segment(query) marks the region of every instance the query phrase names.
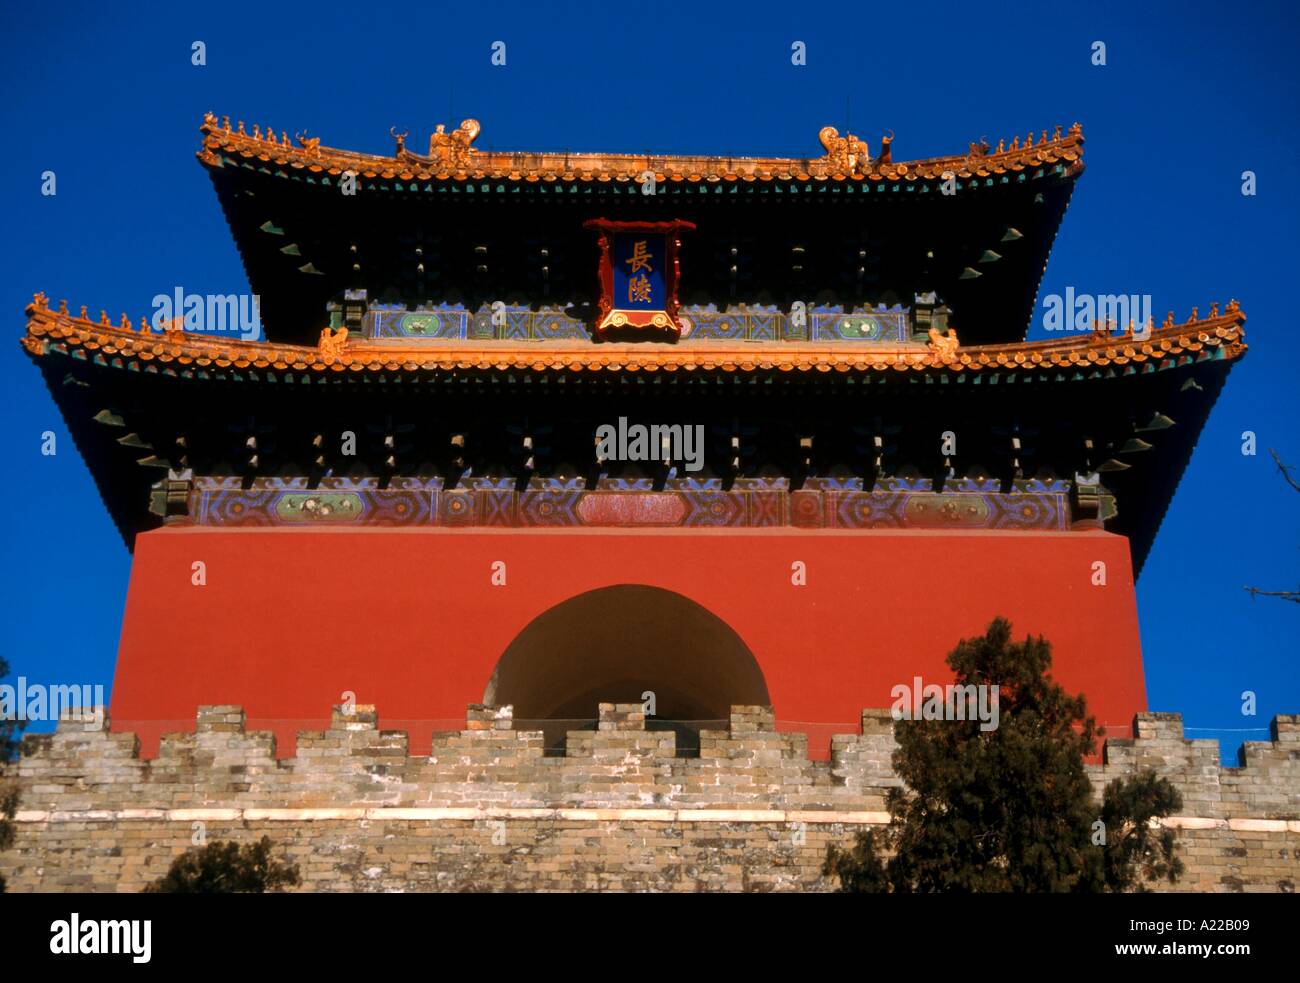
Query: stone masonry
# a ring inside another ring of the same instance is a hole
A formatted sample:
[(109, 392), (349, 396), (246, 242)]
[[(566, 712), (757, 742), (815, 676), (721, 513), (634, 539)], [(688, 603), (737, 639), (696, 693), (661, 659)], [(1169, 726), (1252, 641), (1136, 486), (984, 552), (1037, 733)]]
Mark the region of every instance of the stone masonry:
[[(601, 705), (597, 730), (570, 732), (564, 757), (544, 756), (542, 732), (513, 730), (511, 707), (471, 706), (465, 731), (434, 734), (431, 756), (410, 756), (406, 732), (380, 731), (374, 708), (335, 709), (329, 730), (300, 734), (295, 757), (277, 761), (272, 735), (246, 731), (240, 706), (200, 707), (196, 732), (166, 735), (156, 759), (142, 760), (135, 735), (65, 719), (56, 733), (26, 737), (22, 760), (10, 770), (22, 789), (15, 846), (0, 854), (0, 868), (14, 891), (136, 891), (163, 874), (176, 856), (203, 839), (248, 842), (270, 835), (278, 854), (298, 863), (306, 891), (468, 891), (479, 890), (826, 891), (836, 886), (820, 873), (828, 842), (849, 843), (857, 830), (889, 823), (884, 795), (900, 781), (892, 774), (893, 722), (887, 710), (864, 710), (859, 734), (836, 736), (829, 762), (809, 761), (804, 734), (777, 732), (770, 707), (733, 707), (728, 730), (702, 732), (699, 757), (678, 757), (672, 732), (646, 730), (641, 705)], [(1291, 892), (1300, 878), (1300, 715), (1275, 717), (1270, 741), (1245, 744), (1242, 768), (1221, 768), (1217, 741), (1183, 739), (1180, 715), (1148, 713), (1136, 717), (1133, 739), (1107, 741), (1101, 764), (1089, 766), (1095, 787), (1148, 766), (1173, 781), (1184, 797), (1182, 815), (1170, 818), (1187, 871), (1177, 890)]]

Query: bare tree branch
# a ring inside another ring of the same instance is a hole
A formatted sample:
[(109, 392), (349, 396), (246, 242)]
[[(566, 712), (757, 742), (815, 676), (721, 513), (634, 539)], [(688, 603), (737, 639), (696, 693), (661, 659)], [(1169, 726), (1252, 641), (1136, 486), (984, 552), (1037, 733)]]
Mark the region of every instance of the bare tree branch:
[[(1248, 586), (1243, 588), (1254, 598), (1261, 596), (1275, 597), (1296, 603), (1300, 603), (1300, 590), (1292, 591), (1267, 591)], [(1292, 476), (1290, 467), (1283, 462), (1275, 449), (1270, 448), (1270, 454), (1283, 478), (1295, 491), (1300, 492), (1300, 483)]]
[(1244, 587), (1243, 589), (1252, 595), (1252, 598), (1259, 596), (1268, 596), (1277, 597), (1297, 603), (1300, 603), (1300, 591), (1265, 591), (1255, 587)]
[(1270, 454), (1276, 464), (1279, 471), (1290, 486), (1299, 493), (1300, 491), (1300, 484), (1291, 474), (1291, 468), (1282, 462), (1279, 455), (1275, 449), (1270, 449)]

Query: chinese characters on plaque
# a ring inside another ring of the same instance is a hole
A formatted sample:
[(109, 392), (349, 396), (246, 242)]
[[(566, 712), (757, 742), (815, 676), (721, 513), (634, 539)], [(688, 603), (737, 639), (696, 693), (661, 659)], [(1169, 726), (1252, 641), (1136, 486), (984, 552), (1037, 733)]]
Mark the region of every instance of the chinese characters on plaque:
[(694, 224), (680, 220), (668, 222), (617, 222), (597, 218), (584, 224), (600, 233), (601, 258), (599, 272), (602, 290), (600, 312), (595, 331), (599, 338), (638, 336), (675, 340), (681, 332), (676, 317), (678, 305), (677, 291), (679, 231), (694, 229)]

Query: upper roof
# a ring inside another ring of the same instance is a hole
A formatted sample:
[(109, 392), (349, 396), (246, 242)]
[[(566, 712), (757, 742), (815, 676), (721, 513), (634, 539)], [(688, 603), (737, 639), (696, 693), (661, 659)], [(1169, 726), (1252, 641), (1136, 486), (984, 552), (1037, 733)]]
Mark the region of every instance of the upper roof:
[(681, 301), (724, 309), (745, 305), (833, 303), (849, 309), (912, 304), (914, 297), (934, 295), (950, 309), (953, 323), (968, 343), (1010, 342), (1024, 336), (1035, 308), (1038, 286), (1082, 165), (1082, 127), (969, 145), (964, 153), (913, 161), (894, 160), (890, 136), (873, 148), (857, 137), (822, 128), (820, 156), (780, 158), (584, 153), (519, 153), (479, 150), (479, 123), (467, 119), (453, 133), (433, 133), (427, 154), (414, 153), (398, 135), (392, 157), (322, 147), (318, 138), (234, 125), (207, 114), (198, 158), (212, 179), (271, 339), (310, 345), (322, 328), (325, 306), (349, 290), (366, 290), (371, 300), (417, 308), (424, 303), (556, 303), (583, 311), (599, 302), (597, 237), (583, 223), (595, 217), (643, 221), (690, 220), (697, 228), (681, 241)]
[(859, 138), (827, 126), (818, 133), (824, 154), (811, 158), (786, 158), (594, 153), (484, 151), (472, 146), (481, 129), (478, 120), (466, 119), (450, 135), (441, 124), (431, 136), (428, 154), (422, 155), (405, 148), (406, 134), (393, 134), (396, 144), (393, 156), (365, 154), (322, 146), (319, 138), (300, 134), (293, 143), (284, 130), (277, 139), (273, 128), (254, 125), (250, 134), (241, 120), (232, 128), (229, 117), (218, 118), (207, 112), (201, 127), (204, 137), (199, 159), (209, 166), (220, 166), (222, 152), (335, 176), (349, 170), (361, 177), (408, 180), (457, 180), (485, 178), (532, 181), (641, 181), (648, 170), (661, 182), (807, 180), (912, 182), (943, 177), (949, 171), (958, 179), (1014, 173), (1064, 162), (1072, 171), (1082, 170), (1083, 133), (1077, 122), (1063, 134), (1060, 126), (1021, 138), (969, 145), (966, 153), (908, 161), (893, 161), (890, 136), (883, 137), (876, 154)]

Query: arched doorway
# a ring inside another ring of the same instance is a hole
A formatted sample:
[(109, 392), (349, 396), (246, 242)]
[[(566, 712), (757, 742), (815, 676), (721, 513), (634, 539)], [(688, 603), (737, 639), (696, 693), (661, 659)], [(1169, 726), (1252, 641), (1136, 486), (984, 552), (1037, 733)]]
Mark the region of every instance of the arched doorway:
[(625, 584), (596, 589), (555, 605), (530, 622), (506, 648), (485, 690), (484, 703), (513, 706), (515, 719), (525, 726), (536, 720), (547, 735), (547, 748), (553, 753), (562, 746), (564, 730), (593, 726), (601, 702), (642, 703), (646, 692), (654, 693), (655, 716), (647, 719), (647, 728), (677, 730), (679, 751), (697, 748), (699, 728), (725, 726), (732, 705), (768, 705), (770, 701), (762, 671), (750, 650), (733, 629), (701, 605), (675, 592), (651, 586)]

